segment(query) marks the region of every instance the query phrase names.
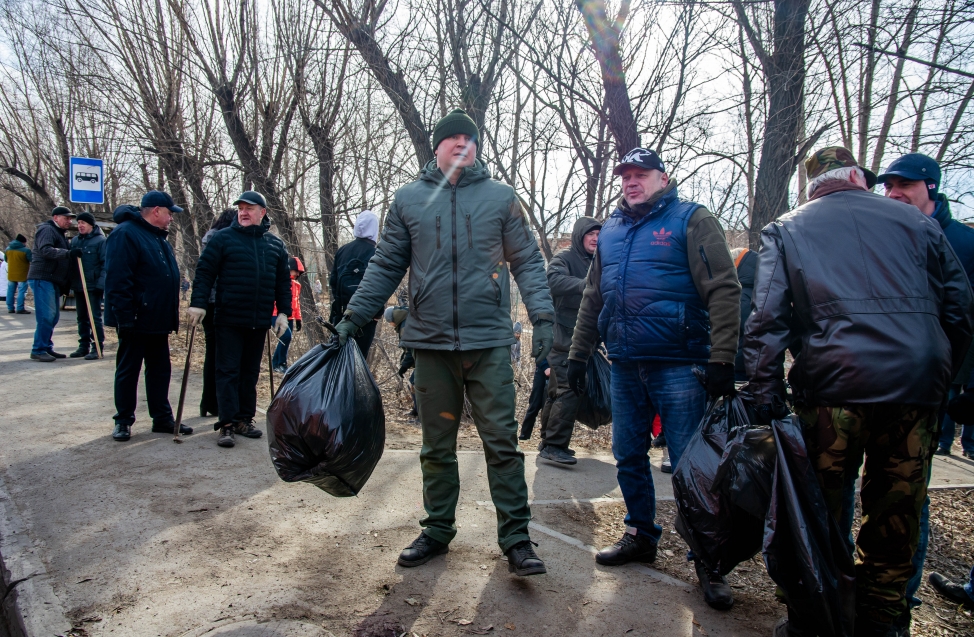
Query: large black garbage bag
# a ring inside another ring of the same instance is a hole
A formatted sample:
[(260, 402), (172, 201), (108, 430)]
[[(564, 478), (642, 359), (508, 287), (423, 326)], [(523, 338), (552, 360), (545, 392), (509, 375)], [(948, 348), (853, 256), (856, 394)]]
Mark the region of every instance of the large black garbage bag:
[(575, 420), (593, 429), (611, 423), (612, 419), (610, 390), (611, 386), (611, 365), (601, 352), (597, 351), (590, 356), (586, 370), (587, 383), (585, 392), (579, 400)]
[(699, 559), (722, 574), (727, 574), (740, 562), (750, 559), (761, 550), (766, 513), (770, 502), (772, 476), (775, 464), (775, 452), (771, 429), (754, 427), (744, 397), (738, 395), (728, 399), (719, 399), (710, 403), (699, 428), (684, 452), (672, 478), (677, 508), (676, 529)]
[(270, 455), (278, 475), (286, 482), (306, 481), (333, 495), (343, 497), (356, 495), (366, 483), (382, 455), (385, 435), (385, 422), (380, 392), (357, 345), (350, 338), (345, 346), (338, 346), (337, 339), (327, 344), (320, 344), (310, 350), (289, 369), (267, 413)]
[(855, 570), (853, 561), (835, 521), (828, 510), (815, 471), (807, 453), (797, 416), (773, 422), (778, 459), (773, 484), (771, 502), (767, 517), (763, 553), (769, 575), (784, 592), (789, 603), (801, 610), (802, 617), (815, 625), (808, 633), (824, 637), (843, 637), (853, 635), (855, 616)]

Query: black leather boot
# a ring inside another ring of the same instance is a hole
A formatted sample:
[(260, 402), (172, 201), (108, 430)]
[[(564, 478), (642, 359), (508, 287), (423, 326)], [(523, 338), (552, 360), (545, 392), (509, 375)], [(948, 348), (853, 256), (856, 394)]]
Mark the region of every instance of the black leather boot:
[(621, 539), (612, 546), (600, 550), (596, 556), (597, 563), (610, 566), (622, 565), (634, 561), (647, 563), (655, 561), (657, 554), (657, 543), (647, 536), (637, 534), (633, 528), (631, 533), (628, 529)]
[(527, 576), (547, 573), (546, 568), (543, 562), (534, 551), (533, 544), (530, 540), (524, 540), (511, 547), (506, 553), (508, 560), (509, 571), (514, 573), (519, 576)]
[(437, 555), (448, 553), (449, 546), (428, 536), (422, 532), (417, 539), (401, 552), (398, 561), (399, 565), (405, 567), (415, 567), (426, 563)]
[(728, 610), (733, 606), (734, 602), (732, 591), (725, 578), (716, 570), (711, 570), (698, 558), (694, 563), (700, 586), (703, 591), (705, 600), (712, 608), (719, 610)]
[(126, 424), (116, 423), (112, 435), (113, 439), (117, 441), (128, 441), (131, 436), (130, 429), (131, 431), (131, 426)]

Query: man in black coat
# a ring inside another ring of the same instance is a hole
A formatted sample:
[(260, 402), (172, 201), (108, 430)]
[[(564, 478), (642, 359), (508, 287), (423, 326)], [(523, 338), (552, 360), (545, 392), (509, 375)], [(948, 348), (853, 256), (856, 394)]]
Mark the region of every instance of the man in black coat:
[[(83, 357), (87, 360), (97, 360), (99, 350), (104, 351), (104, 333), (102, 321), (102, 300), (106, 276), (105, 265), (107, 240), (103, 232), (95, 223), (94, 216), (88, 212), (83, 212), (77, 216), (78, 235), (71, 240), (71, 249), (80, 249), (82, 253), (80, 257), (84, 273), (84, 285), (76, 262), (71, 265), (71, 285), (76, 301), (76, 309), (79, 337), (79, 348), (70, 354), (71, 358)], [(91, 317), (89, 317), (88, 306), (90, 301)], [(93, 344), (98, 338), (98, 348)], [(93, 316), (94, 326), (89, 321)], [(87, 285), (87, 297), (84, 293)]]
[(34, 296), (36, 326), (30, 359), (44, 362), (51, 362), (58, 358), (65, 358), (65, 355), (54, 351), (52, 337), (54, 328), (59, 320), (60, 296), (67, 292), (69, 277), (69, 258), (80, 256), (80, 251), (72, 251), (65, 237), (65, 232), (73, 215), (70, 210), (62, 206), (53, 208), (51, 220), (38, 225), (35, 232), (33, 258), (30, 263), (27, 279)]
[[(166, 192), (150, 191), (142, 199), (140, 209), (130, 205), (119, 206), (112, 217), (118, 225), (107, 240), (105, 266), (105, 325), (117, 328), (119, 342), (117, 353), (114, 391), (116, 408), (115, 427), (112, 436), (115, 441), (129, 441), (137, 403), (138, 378), (144, 362), (146, 395), (153, 432), (172, 434), (175, 424), (168, 396), (171, 373), (169, 334), (178, 331), (178, 300), (180, 276), (173, 249), (166, 239), (173, 214), (184, 212)], [(180, 433), (191, 434), (193, 428), (181, 426)]]
[[(353, 230), (354, 240), (337, 249), (329, 281), (332, 298), (330, 321), (333, 325), (340, 322), (351, 298), (357, 289), (375, 252), (379, 233), (379, 219), (371, 210), (364, 210), (356, 219)], [(380, 314), (364, 325), (354, 339), (358, 345), (363, 357), (367, 357), (374, 337)]]
[(283, 242), (269, 231), (265, 199), (258, 192), (246, 191), (234, 203), (239, 210), (230, 227), (215, 232), (207, 243), (197, 265), (190, 307), (188, 311), (190, 325), (197, 325), (206, 314), (206, 307), (215, 285), (214, 328), (216, 340), (216, 386), (219, 417), (213, 428), (220, 431), (218, 446), (233, 447), (235, 433), (250, 438), (259, 438), (263, 432), (254, 426), (257, 396), (256, 389), (267, 327), (272, 324), (272, 313), (276, 302), (279, 312), (273, 328), (279, 338), (287, 330), (292, 304), (288, 255)]
[(574, 223), (570, 248), (561, 251), (552, 258), (547, 270), (547, 279), (555, 309), (554, 345), (547, 359), (551, 370), (548, 385), (548, 399), (542, 414), (541, 441), (539, 447), (540, 457), (557, 463), (572, 465), (577, 463), (573, 452), (569, 448), (580, 398), (569, 386), (567, 374), (569, 352), (588, 271), (596, 249), (601, 224), (592, 217), (581, 217)]

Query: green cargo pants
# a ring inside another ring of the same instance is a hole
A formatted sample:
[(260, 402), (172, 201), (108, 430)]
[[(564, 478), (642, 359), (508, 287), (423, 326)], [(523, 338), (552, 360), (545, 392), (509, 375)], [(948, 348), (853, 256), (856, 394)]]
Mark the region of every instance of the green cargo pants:
[(568, 384), (567, 369), (568, 357), (567, 353), (552, 351), (547, 358), (551, 371), (548, 386), (547, 399), (542, 414), (542, 425), (540, 435), (542, 445), (554, 447), (565, 450), (569, 448), (575, 425), (575, 418), (581, 398), (570, 389)]
[(856, 542), (856, 614), (875, 622), (890, 623), (908, 609), (905, 594), (907, 583), (913, 574), (912, 558), (919, 542), (919, 519), (926, 494), (937, 426), (936, 409), (902, 404), (872, 404), (798, 409), (810, 458), (817, 472), (827, 505), (844, 534), (850, 533), (855, 503), (851, 487), (865, 458), (860, 494), (862, 506), (862, 523)]
[(456, 535), (455, 519), (460, 486), (456, 447), (465, 389), (472, 408), (472, 415), (484, 448), (489, 486), (497, 517), (498, 543), (504, 552), (519, 542), (529, 539), (528, 526), (531, 517), (524, 471), (524, 456), (518, 445), (516, 435), (514, 375), (508, 346), (481, 350), (463, 351), (415, 350), (415, 387), (418, 413), (422, 426), (423, 444), (420, 457), (423, 476), (423, 493), (426, 516), (420, 523), (427, 535), (440, 542), (449, 543)]

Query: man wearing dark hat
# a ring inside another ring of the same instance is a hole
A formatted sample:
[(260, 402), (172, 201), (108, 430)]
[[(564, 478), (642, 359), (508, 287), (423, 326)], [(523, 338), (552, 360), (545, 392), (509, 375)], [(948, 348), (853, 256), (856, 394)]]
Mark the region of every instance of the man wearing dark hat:
[[(180, 276), (173, 249), (166, 239), (173, 215), (184, 212), (165, 191), (149, 191), (142, 199), (140, 208), (130, 205), (119, 206), (114, 212), (113, 219), (117, 225), (107, 240), (105, 266), (105, 325), (117, 328), (118, 342), (114, 391), (116, 409), (113, 439), (117, 441), (129, 441), (135, 417), (139, 376), (144, 362), (146, 396), (153, 432), (173, 434), (175, 424), (168, 396), (171, 377), (169, 334), (179, 331), (178, 300)], [(193, 429), (181, 424), (180, 433), (191, 434)]]
[[(734, 393), (734, 360), (738, 344), (740, 286), (722, 228), (712, 214), (699, 204), (678, 199), (676, 180), (670, 179), (662, 161), (654, 151), (638, 147), (627, 153), (613, 173), (621, 178), (623, 194), (616, 209), (602, 226), (594, 258), (588, 273), (569, 354), (567, 382), (576, 394), (584, 392), (586, 363), (601, 339), (605, 343), (611, 365), (612, 437), (620, 487), (627, 506), (626, 531), (617, 544), (603, 549), (595, 556), (598, 563), (611, 566), (655, 560), (662, 529), (656, 522), (656, 499), (648, 455), (654, 419), (658, 413), (674, 468), (704, 415), (706, 400)], [(731, 589), (714, 565), (695, 559), (696, 572), (707, 603), (716, 609), (727, 610), (734, 604)], [(702, 385), (694, 373), (694, 365), (706, 367), (706, 386)]]
[(515, 279), (534, 327), (530, 354), (538, 361), (545, 359), (551, 347), (553, 313), (540, 250), (513, 189), (490, 178), (489, 169), (476, 157), (480, 134), (473, 120), (459, 109), (445, 116), (434, 127), (432, 143), (435, 159), (424, 167), (418, 179), (396, 191), (376, 253), (337, 327), (342, 345), (372, 321), (409, 271), (409, 318), (401, 329), (401, 346), (414, 350), (416, 399), (423, 432), (423, 447), (420, 455), (426, 516), (420, 523), (424, 530), (412, 544), (401, 552), (398, 563), (406, 567), (415, 567), (446, 551), (456, 532), (456, 508), (460, 487), (456, 449), (457, 436), (466, 392), (484, 446), (491, 497), (496, 508), (498, 543), (508, 558), (509, 569), (522, 577), (546, 572), (530, 541), (528, 526), (531, 517), (524, 473), (524, 456), (518, 446), (511, 347), (515, 342), (511, 317), (510, 275)]
[[(256, 390), (267, 329), (270, 324), (279, 338), (287, 331), (292, 308), (291, 281), (287, 253), (283, 241), (268, 231), (271, 225), (264, 197), (257, 192), (245, 191), (234, 203), (239, 211), (230, 226), (214, 233), (206, 245), (197, 265), (188, 317), (190, 326), (198, 324), (205, 316), (212, 289), (217, 288), (213, 317), (216, 348), (215, 379), (219, 417), (213, 428), (220, 432), (217, 442), (220, 447), (234, 447), (236, 434), (252, 439), (261, 437), (262, 431), (254, 426), (257, 396)], [(272, 320), (275, 303), (278, 311), (276, 319)]]
[(601, 224), (593, 218), (584, 216), (575, 221), (571, 238), (571, 245), (551, 258), (547, 271), (547, 278), (555, 309), (554, 345), (547, 360), (551, 370), (548, 387), (548, 399), (542, 415), (541, 440), (539, 445), (540, 457), (560, 464), (573, 465), (577, 462), (569, 446), (573, 433), (580, 397), (569, 387), (567, 378), (568, 358), (575, 326), (589, 268), (596, 250)]
[[(831, 146), (814, 153), (805, 163), (808, 180), (808, 202), (763, 229), (754, 292), (754, 310), (746, 325), (744, 356), (752, 393), (766, 417), (781, 412), (785, 394), (781, 356), (797, 337), (802, 346), (788, 374), (810, 459), (841, 537), (850, 536), (854, 514), (854, 485), (862, 465), (862, 524), (854, 547), (847, 547), (856, 562), (855, 637), (882, 637), (902, 633), (896, 628), (907, 608), (905, 593), (919, 536), (919, 522), (929, 477), (938, 410), (971, 342), (974, 301), (966, 275), (937, 222), (908, 204), (868, 192), (876, 178), (857, 164), (850, 150)], [(788, 599), (788, 620), (777, 628), (776, 635), (820, 635), (816, 617), (803, 610), (803, 600)]]
[(33, 255), (27, 277), (34, 296), (36, 327), (30, 358), (42, 362), (51, 362), (66, 355), (54, 352), (52, 339), (53, 331), (59, 320), (60, 300), (61, 295), (67, 292), (70, 274), (70, 260), (80, 255), (80, 250), (76, 251), (71, 249), (64, 235), (74, 215), (67, 207), (59, 206), (53, 209), (51, 219), (37, 226), (35, 233)]
[[(77, 216), (78, 235), (71, 240), (71, 248), (82, 250), (81, 260), (87, 291), (87, 298), (76, 261), (71, 264), (71, 282), (76, 302), (76, 309), (79, 337), (79, 348), (70, 354), (71, 358), (83, 357), (87, 360), (97, 360), (98, 350), (93, 342), (97, 336), (99, 348), (104, 349), (104, 334), (102, 322), (102, 299), (106, 274), (105, 265), (107, 240), (103, 232), (95, 223), (92, 213), (84, 212)], [(88, 311), (88, 303), (96, 325), (92, 326)]]

